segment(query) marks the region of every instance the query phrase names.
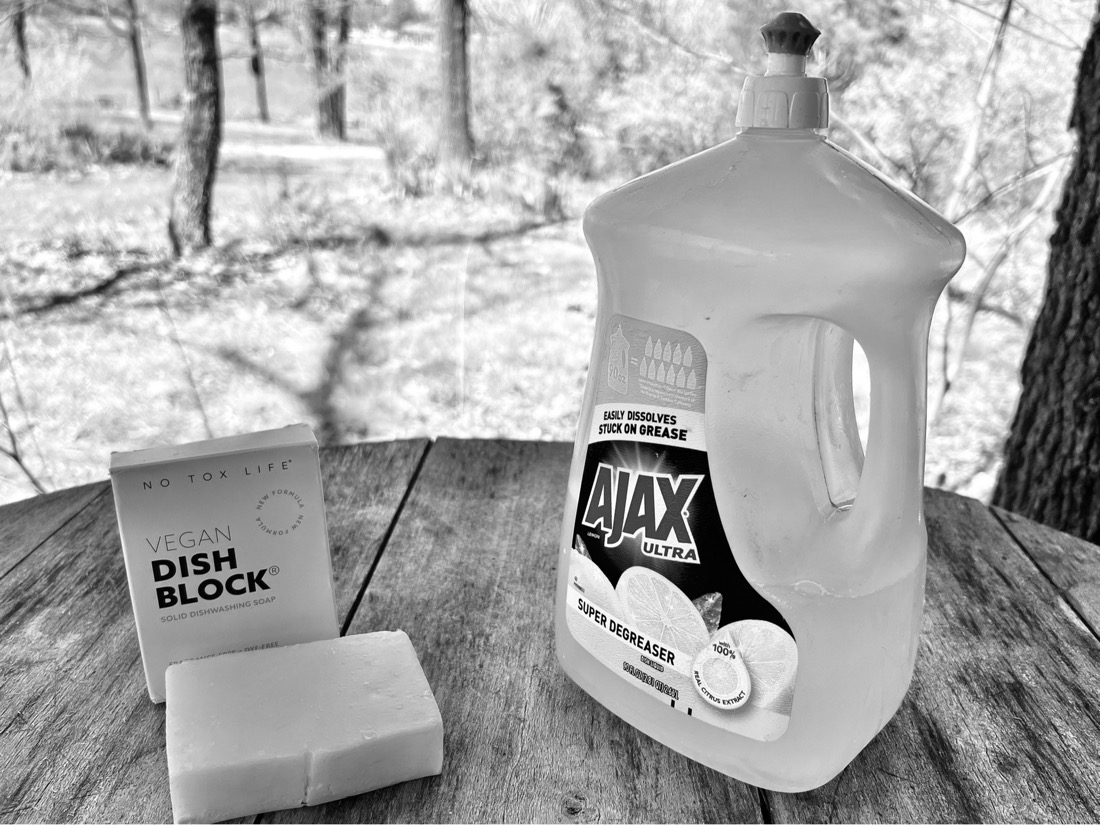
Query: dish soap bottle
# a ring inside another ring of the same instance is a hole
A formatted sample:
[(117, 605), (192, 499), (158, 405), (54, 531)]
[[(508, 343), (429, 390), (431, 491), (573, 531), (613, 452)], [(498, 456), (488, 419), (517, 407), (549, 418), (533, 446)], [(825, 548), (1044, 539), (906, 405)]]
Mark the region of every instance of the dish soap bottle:
[[(962, 234), (926, 204), (825, 138), (829, 102), (825, 79), (805, 76), (806, 57), (818, 33), (802, 15), (785, 12), (761, 29), (768, 49), (767, 74), (744, 81), (734, 139), (621, 186), (595, 200), (586, 211), (583, 229), (594, 256), (599, 284), (596, 336), (569, 481), (560, 548), (555, 627), (558, 658), (567, 674), (597, 700), (645, 734), (727, 775), (777, 791), (803, 791), (822, 785), (844, 768), (896, 712), (912, 677), (922, 610), (927, 539), (922, 509), (928, 329), (937, 298), (965, 258)], [(869, 431), (864, 454), (854, 414), (852, 382), (853, 339), (867, 354), (871, 389)]]

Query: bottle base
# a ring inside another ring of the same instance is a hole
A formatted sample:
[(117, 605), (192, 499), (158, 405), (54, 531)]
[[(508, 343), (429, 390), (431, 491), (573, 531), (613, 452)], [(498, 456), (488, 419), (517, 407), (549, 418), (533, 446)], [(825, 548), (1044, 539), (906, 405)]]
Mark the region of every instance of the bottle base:
[[(796, 697), (788, 729), (774, 741), (760, 741), (719, 728), (666, 705), (645, 691), (630, 684), (587, 651), (571, 635), (559, 610), (556, 625), (556, 655), (566, 675), (581, 689), (615, 715), (659, 743), (722, 774), (766, 790), (787, 793), (801, 793), (821, 787), (839, 775), (896, 713), (911, 679), (912, 667), (890, 697), (862, 697), (869, 704), (859, 708), (853, 700), (846, 707), (824, 708)], [(847, 666), (862, 664), (852, 661)]]

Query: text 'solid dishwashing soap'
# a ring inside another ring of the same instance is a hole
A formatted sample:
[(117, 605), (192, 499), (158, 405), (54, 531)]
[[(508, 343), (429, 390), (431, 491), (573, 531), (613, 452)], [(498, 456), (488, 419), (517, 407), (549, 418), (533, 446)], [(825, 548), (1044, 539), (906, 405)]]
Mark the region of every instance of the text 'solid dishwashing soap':
[[(928, 328), (936, 300), (966, 254), (962, 235), (933, 209), (825, 139), (829, 103), (824, 79), (805, 76), (806, 56), (818, 33), (803, 16), (785, 12), (762, 29), (769, 53), (767, 74), (746, 79), (739, 103), (735, 139), (628, 183), (594, 201), (583, 225), (600, 279), (597, 332), (570, 477), (560, 552), (556, 610), (557, 652), (566, 673), (601, 703), (651, 737), (730, 776), (777, 791), (803, 791), (822, 785), (844, 768), (895, 713), (911, 681), (922, 613), (926, 549), (922, 504)], [(871, 395), (866, 457), (855, 424), (851, 371), (853, 338), (861, 344), (869, 364)]]

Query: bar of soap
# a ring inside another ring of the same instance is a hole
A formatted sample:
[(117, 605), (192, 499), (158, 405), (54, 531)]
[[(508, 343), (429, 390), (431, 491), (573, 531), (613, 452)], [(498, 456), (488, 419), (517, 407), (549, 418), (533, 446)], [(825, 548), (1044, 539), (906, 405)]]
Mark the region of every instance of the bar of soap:
[(261, 650), (226, 654), (174, 664), (166, 672), (166, 737), (174, 822), (211, 822), (253, 814), (327, 802), (420, 777), (441, 773), (444, 735), (439, 710), (409, 638), (403, 631), (372, 633)]

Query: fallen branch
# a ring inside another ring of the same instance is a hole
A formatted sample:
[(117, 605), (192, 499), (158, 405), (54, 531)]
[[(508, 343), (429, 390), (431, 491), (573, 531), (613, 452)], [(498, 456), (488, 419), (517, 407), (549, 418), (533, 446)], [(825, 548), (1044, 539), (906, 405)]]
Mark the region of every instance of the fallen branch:
[(55, 292), (48, 296), (43, 302), (16, 310), (16, 314), (41, 314), (58, 308), (76, 303), (86, 298), (101, 296), (109, 293), (131, 276), (159, 268), (171, 262), (165, 258), (149, 262), (134, 264), (116, 269), (114, 273), (98, 283), (91, 286), (71, 292)]

